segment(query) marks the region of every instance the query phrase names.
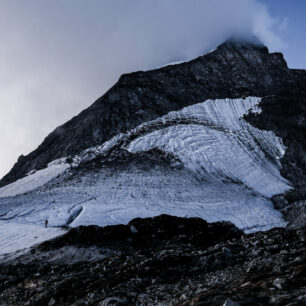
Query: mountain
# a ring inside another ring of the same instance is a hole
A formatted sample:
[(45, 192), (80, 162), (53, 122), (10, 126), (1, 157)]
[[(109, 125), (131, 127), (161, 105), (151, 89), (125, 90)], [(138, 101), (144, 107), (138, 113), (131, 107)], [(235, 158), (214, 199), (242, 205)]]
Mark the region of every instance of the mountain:
[(269, 53), (266, 47), (258, 45), (228, 41), (220, 46), (214, 51), (190, 62), (146, 72), (141, 71), (121, 76), (118, 82), (103, 96), (92, 105), (71, 120), (54, 130), (43, 142), (38, 148), (27, 156), (20, 156), (13, 168), (0, 182), (0, 186), (4, 186), (24, 176), (30, 171), (44, 168), (50, 162), (61, 157), (66, 157), (77, 154), (90, 147), (99, 145), (117, 134), (134, 128), (144, 122), (155, 119), (172, 111), (210, 99), (237, 98), (252, 96), (262, 97), (279, 93), (283, 87), (287, 87), (298, 79), (300, 74), (296, 71), (288, 69), (287, 64), (280, 53)]
[[(151, 217), (163, 214), (203, 218), (209, 222), (230, 221), (245, 232), (264, 230), (294, 222), (303, 222), (305, 191), (305, 102), (306, 74), (304, 70), (289, 69), (281, 53), (270, 53), (265, 46), (243, 41), (231, 40), (222, 44), (215, 50), (192, 61), (145, 72), (140, 71), (122, 76), (114, 86), (91, 106), (51, 133), (38, 148), (27, 156), (21, 156), (11, 171), (1, 180), (0, 197), (0, 228), (10, 236), (13, 230), (15, 239), (4, 252), (15, 250), (21, 240), (24, 246), (30, 246), (38, 239), (43, 240), (61, 233), (58, 227), (65, 226), (72, 227), (95, 224), (101, 226), (124, 224), (137, 217)], [(47, 219), (51, 228), (46, 235), (41, 233), (41, 227)], [(6, 246), (5, 234), (1, 245)]]
[(0, 304), (9, 305), (207, 305), (305, 305), (306, 209), (306, 70), (289, 69), (281, 53), (270, 53), (263, 44), (230, 39), (213, 51), (189, 62), (172, 65), (146, 72), (140, 71), (122, 76), (114, 86), (91, 106), (51, 133), (36, 150), (26, 156), (21, 156), (10, 172), (0, 182)]

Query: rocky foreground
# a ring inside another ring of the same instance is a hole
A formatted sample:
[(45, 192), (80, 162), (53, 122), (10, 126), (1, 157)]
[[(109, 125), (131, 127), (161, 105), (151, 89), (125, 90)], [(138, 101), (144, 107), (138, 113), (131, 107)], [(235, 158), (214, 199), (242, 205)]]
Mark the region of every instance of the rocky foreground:
[(70, 229), (65, 235), (37, 246), (27, 252), (5, 256), (0, 267), (0, 305), (166, 305), (306, 305), (306, 227), (276, 228), (269, 231), (246, 235), (229, 222), (210, 223), (198, 218), (180, 218), (163, 215), (155, 218), (134, 219), (127, 225), (110, 226), (102, 228), (93, 226)]

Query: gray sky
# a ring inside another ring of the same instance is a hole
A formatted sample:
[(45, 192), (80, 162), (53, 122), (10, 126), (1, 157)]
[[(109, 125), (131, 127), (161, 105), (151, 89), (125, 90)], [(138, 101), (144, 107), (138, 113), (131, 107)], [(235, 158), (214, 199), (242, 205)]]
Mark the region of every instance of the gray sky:
[(76, 0), (54, 0), (50, 1), (32, 0), (0, 0), (0, 144), (0, 177), (6, 173), (21, 154), (25, 155), (37, 147), (54, 128), (68, 120), (90, 104), (116, 82), (120, 75), (127, 72), (150, 69), (173, 61), (190, 59), (209, 51), (232, 34), (248, 36), (255, 34), (273, 51), (288, 51), (289, 63), (306, 67), (305, 61), (300, 63), (294, 55), (295, 50), (290, 49), (288, 29), (295, 21), (293, 12), (290, 16), (286, 16), (286, 8), (282, 11), (276, 10), (276, 4), (283, 1), (235, 0), (93, 0), (88, 1)]

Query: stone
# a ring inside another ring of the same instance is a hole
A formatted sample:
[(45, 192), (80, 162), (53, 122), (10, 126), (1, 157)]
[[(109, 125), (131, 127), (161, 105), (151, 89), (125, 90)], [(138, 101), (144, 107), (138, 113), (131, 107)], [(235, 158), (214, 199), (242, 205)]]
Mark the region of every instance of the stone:
[(56, 304), (56, 302), (52, 297), (48, 303), (48, 306), (52, 306)]
[(229, 248), (225, 247), (223, 247), (222, 250), (223, 253), (227, 255), (231, 255), (232, 253), (232, 252)]
[(224, 302), (223, 306), (240, 306), (240, 304), (230, 299), (228, 299)]
[(277, 196), (273, 196), (272, 199), (274, 205), (276, 209), (281, 209), (279, 210), (283, 209), (289, 205), (289, 202), (281, 195), (275, 195)]
[(130, 227), (130, 231), (133, 233), (138, 233), (138, 231), (134, 225), (131, 225)]
[(283, 278), (278, 278), (273, 281), (273, 286), (281, 290), (282, 289), (284, 289), (285, 284), (286, 286), (287, 280)]
[(287, 255), (289, 252), (286, 250), (281, 250), (280, 253), (280, 255)]

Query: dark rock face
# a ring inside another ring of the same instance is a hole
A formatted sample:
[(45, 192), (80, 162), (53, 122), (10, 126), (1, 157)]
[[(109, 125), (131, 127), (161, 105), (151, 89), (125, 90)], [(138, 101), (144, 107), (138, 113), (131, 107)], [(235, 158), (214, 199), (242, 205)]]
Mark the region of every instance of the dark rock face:
[(300, 76), (299, 80), (293, 85), (283, 87), (281, 93), (272, 96), (264, 97), (261, 102), (262, 113), (258, 115), (250, 114), (246, 117), (253, 125), (261, 129), (273, 131), (277, 135), (282, 138), (284, 143), (287, 148), (281, 161), (282, 167), (281, 172), (282, 176), (286, 178), (294, 184), (295, 189), (285, 195), (285, 197), (290, 203), (301, 200), (306, 199), (306, 110), (306, 82), (305, 71), (297, 71)]
[(170, 153), (161, 150), (157, 148), (152, 149), (144, 152), (132, 153), (119, 147), (120, 148), (115, 147), (110, 150), (107, 154), (99, 155), (91, 160), (82, 162), (77, 168), (71, 168), (70, 171), (72, 175), (77, 175), (81, 171), (87, 172), (88, 171), (100, 171), (102, 166), (112, 166), (117, 169), (117, 171), (124, 170), (124, 166), (133, 164), (142, 165), (146, 168), (156, 165), (175, 168), (183, 168), (183, 164), (179, 158)]
[(137, 218), (132, 220), (126, 225), (118, 225), (102, 227), (94, 226), (81, 226), (76, 228), (72, 228), (66, 235), (59, 237), (41, 244), (40, 249), (45, 250), (52, 248), (58, 248), (68, 244), (90, 245), (94, 244), (103, 246), (114, 245), (123, 245), (137, 247), (151, 247), (159, 245), (165, 241), (173, 243), (182, 243), (187, 242), (193, 245), (204, 246), (209, 246), (219, 242), (234, 238), (238, 238), (244, 233), (229, 222), (218, 222), (208, 224), (205, 220), (198, 218), (183, 218), (166, 215), (159, 215), (161, 216), (150, 218)]
[(286, 178), (293, 183), (293, 189), (283, 195), (273, 197), (275, 208), (281, 211), (288, 222), (290, 227), (299, 227), (305, 225), (306, 215), (306, 139), (306, 80), (305, 71), (295, 71), (299, 76), (298, 81), (289, 86), (285, 86), (279, 94), (263, 98), (260, 105), (262, 109), (262, 113), (256, 116), (249, 114), (246, 119), (259, 129), (271, 130), (282, 139), (287, 148), (284, 155), (281, 160), (282, 167), (281, 172), (282, 176)]
[(226, 98), (237, 98), (245, 96), (264, 96), (279, 93), (282, 88), (294, 85), (304, 72), (289, 69), (282, 55), (278, 53), (269, 53), (267, 48), (263, 46), (256, 46), (248, 43), (226, 42), (220, 46), (213, 52), (198, 58), (190, 62), (146, 72), (136, 72), (122, 76), (114, 87), (92, 105), (68, 122), (58, 128), (50, 134), (38, 148), (27, 156), (21, 156), (10, 172), (0, 181), (0, 187), (8, 184), (22, 177), (31, 170), (44, 168), (49, 162), (60, 157), (74, 155), (89, 147), (100, 144), (117, 134), (128, 130), (146, 121), (154, 119), (171, 111), (180, 109), (185, 106), (201, 102), (207, 99)]
[[(91, 227), (81, 227), (71, 230), (65, 235), (36, 247), (19, 257), (10, 259), (0, 265), (0, 304), (7, 305), (157, 305), (158, 303), (180, 305), (269, 305), (305, 305), (306, 272), (306, 231), (305, 227), (297, 229), (278, 229), (246, 235), (229, 223), (214, 223), (210, 224), (203, 220), (195, 218), (187, 219), (163, 215), (159, 217), (133, 220), (127, 225), (110, 226), (105, 228)], [(84, 260), (84, 255), (96, 254), (89, 260)], [(55, 261), (61, 256), (66, 258), (65, 262)], [(82, 254), (77, 262), (72, 259)], [(67, 257), (71, 259), (71, 263), (67, 262)]]

